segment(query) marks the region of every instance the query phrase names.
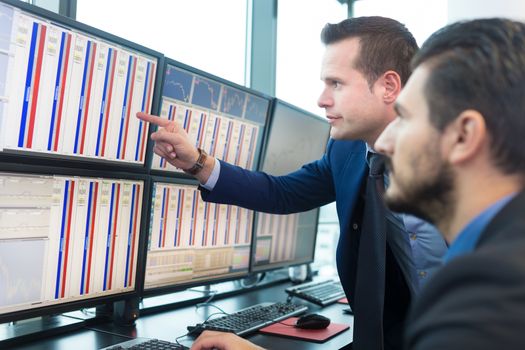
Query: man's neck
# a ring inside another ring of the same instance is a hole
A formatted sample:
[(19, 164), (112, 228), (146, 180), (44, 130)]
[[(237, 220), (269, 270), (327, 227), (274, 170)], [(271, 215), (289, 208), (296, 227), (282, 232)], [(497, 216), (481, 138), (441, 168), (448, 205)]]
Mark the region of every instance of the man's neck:
[(488, 174), (481, 174), (470, 176), (463, 176), (463, 178), (457, 179), (456, 187), (457, 191), (454, 195), (455, 203), (454, 209), (449, 218), (443, 218), (437, 225), (449, 243), (453, 242), (458, 235), (465, 226), (476, 217), (493, 204), (504, 197), (520, 191), (523, 187), (522, 179), (516, 175)]

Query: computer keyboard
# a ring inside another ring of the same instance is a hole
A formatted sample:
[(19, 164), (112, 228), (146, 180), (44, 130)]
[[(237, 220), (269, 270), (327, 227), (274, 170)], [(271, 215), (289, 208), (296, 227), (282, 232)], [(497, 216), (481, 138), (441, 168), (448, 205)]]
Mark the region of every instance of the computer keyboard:
[(121, 350), (125, 349), (134, 350), (182, 350), (190, 349), (189, 348), (179, 344), (161, 340), (154, 339), (140, 338), (136, 338), (131, 340), (120, 343), (101, 349), (102, 350)]
[(187, 327), (190, 335), (196, 336), (205, 330), (211, 330), (227, 332), (231, 332), (241, 336), (255, 331), (261, 328), (292, 316), (300, 314), (308, 310), (307, 306), (289, 303), (276, 303), (268, 302), (266, 303), (257, 304), (230, 314), (217, 318), (209, 320), (201, 324)]
[(340, 282), (335, 280), (325, 280), (323, 281), (316, 281), (302, 284), (287, 288), (285, 291), (291, 296), (295, 296), (312, 302), (321, 306), (325, 306), (334, 303), (345, 296), (343, 289)]

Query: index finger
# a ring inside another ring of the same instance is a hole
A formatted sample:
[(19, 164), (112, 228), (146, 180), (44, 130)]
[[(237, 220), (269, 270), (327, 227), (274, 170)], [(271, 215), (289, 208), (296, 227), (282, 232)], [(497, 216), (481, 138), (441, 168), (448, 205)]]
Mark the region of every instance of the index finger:
[(148, 114), (142, 112), (138, 112), (136, 115), (138, 119), (142, 120), (143, 121), (148, 122), (161, 127), (165, 127), (169, 125), (170, 121), (167, 119), (162, 118), (154, 115)]

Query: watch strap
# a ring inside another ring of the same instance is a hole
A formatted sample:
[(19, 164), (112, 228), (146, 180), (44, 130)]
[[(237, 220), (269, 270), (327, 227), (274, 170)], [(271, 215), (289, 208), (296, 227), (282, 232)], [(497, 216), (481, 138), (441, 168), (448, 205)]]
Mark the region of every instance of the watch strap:
[(197, 175), (203, 168), (207, 157), (207, 153), (203, 150), (200, 148), (198, 148), (199, 156), (196, 162), (191, 168), (184, 170), (184, 172), (193, 176)]

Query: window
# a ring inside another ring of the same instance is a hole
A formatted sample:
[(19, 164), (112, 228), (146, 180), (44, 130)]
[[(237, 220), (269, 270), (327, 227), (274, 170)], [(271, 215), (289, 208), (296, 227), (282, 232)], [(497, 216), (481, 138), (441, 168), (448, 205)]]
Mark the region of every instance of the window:
[(277, 42), (276, 77), (276, 96), (290, 103), (324, 117), (324, 111), (317, 107), (317, 99), (321, 91), (320, 69), (324, 47), (320, 39), (320, 33), (326, 22), (335, 23), (339, 22), (347, 17), (347, 7), (334, 0), (314, 0), (308, 1), (294, 0), (278, 1)]
[(183, 0), (175, 1), (153, 0), (131, 3), (127, 0), (77, 0), (77, 20), (161, 52), (168, 57), (243, 85), (245, 76), (246, 27), (247, 19), (247, 0), (216, 1), (212, 0)]
[(60, 0), (21, 0), (24, 2), (29, 3), (33, 5), (38, 6), (47, 10), (57, 13), (59, 13), (59, 4)]
[(411, 32), (420, 46), (433, 32), (447, 24), (447, 0), (429, 0), (425, 1), (413, 0), (398, 0), (394, 1), (384, 0), (361, 0), (354, 3), (354, 16), (383, 16), (392, 18), (404, 24)]

